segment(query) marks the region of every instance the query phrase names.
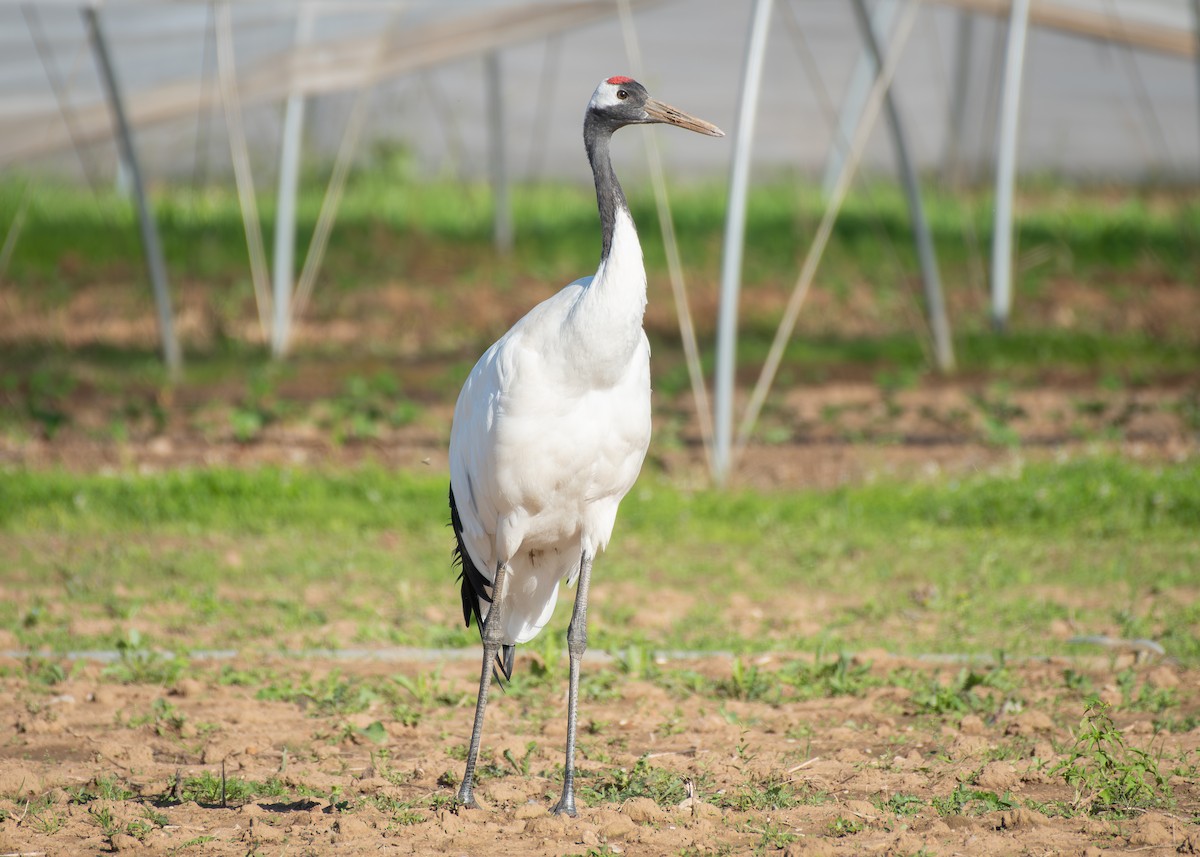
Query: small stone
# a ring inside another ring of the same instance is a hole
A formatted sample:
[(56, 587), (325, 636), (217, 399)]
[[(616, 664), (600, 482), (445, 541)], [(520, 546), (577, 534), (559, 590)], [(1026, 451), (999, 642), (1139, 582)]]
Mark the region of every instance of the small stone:
[(600, 841), (599, 837), (595, 831), (590, 829), (586, 829), (582, 833), (580, 840), (580, 844), (590, 847), (596, 847), (600, 845)]

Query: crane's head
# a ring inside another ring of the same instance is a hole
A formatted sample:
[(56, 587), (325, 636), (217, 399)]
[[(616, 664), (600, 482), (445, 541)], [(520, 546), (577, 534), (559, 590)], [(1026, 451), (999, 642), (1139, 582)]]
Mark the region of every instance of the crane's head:
[(685, 113), (650, 96), (643, 85), (628, 77), (615, 76), (602, 81), (595, 91), (587, 108), (588, 119), (596, 122), (612, 131), (627, 125), (661, 123), (673, 125), (707, 135), (719, 137), (724, 136), (724, 132), (714, 125)]

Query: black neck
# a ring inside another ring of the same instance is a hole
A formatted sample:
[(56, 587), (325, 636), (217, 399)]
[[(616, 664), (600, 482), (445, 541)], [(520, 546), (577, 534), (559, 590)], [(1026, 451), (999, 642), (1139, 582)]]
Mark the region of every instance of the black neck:
[(611, 163), (609, 145), (614, 127), (589, 113), (585, 120), (584, 131), (585, 148), (593, 171), (599, 212), (602, 229), (602, 260), (607, 259), (612, 246), (616, 217), (619, 210), (628, 211), (628, 205)]

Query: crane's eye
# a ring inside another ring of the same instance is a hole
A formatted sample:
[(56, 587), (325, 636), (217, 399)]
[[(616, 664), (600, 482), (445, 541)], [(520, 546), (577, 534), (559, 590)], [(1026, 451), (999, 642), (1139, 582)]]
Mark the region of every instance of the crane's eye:
[(628, 91), (621, 89), (617, 91), (616, 95), (618, 99), (623, 100), (627, 99), (628, 95)]

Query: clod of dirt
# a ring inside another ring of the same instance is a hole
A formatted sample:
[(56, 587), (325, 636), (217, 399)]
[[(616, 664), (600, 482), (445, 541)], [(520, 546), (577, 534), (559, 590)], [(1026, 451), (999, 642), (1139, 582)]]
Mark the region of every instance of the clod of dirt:
[(0, 794), (15, 797), (38, 794), (43, 790), (43, 784), (41, 778), (31, 770), (24, 767), (19, 766), (6, 770), (0, 770)]
[(538, 834), (551, 837), (560, 836), (566, 832), (567, 818), (563, 816), (548, 814), (533, 818), (526, 822), (524, 829), (526, 834)]
[(1172, 844), (1176, 838), (1175, 826), (1161, 816), (1154, 814), (1147, 814), (1136, 821), (1130, 834), (1129, 843), (1130, 847), (1159, 846)]
[(523, 820), (547, 816), (549, 811), (546, 806), (538, 803), (527, 802), (516, 807), (514, 814), (514, 819)]
[(869, 802), (864, 800), (849, 800), (844, 805), (845, 810), (861, 818), (873, 820), (879, 818), (879, 812), (875, 806)]
[(372, 828), (367, 823), (353, 816), (347, 816), (340, 817), (333, 825), (334, 832), (341, 836), (350, 838), (360, 836), (364, 836), (370, 834)]
[(651, 798), (641, 797), (627, 800), (622, 807), (622, 812), (632, 821), (639, 824), (652, 823), (657, 823), (665, 820), (666, 814)]
[(1050, 717), (1042, 711), (1032, 710), (1026, 710), (1014, 717), (1005, 728), (1005, 735), (1028, 735), (1043, 732), (1050, 732), (1054, 730), (1054, 724)]
[(994, 761), (985, 765), (976, 780), (976, 784), (982, 788), (998, 793), (998, 794), (1010, 789), (1017, 784), (1020, 778), (1018, 773), (1011, 763), (1000, 761)]
[(602, 836), (608, 839), (625, 838), (636, 831), (636, 825), (627, 815), (611, 810), (598, 810), (590, 820), (596, 827)]
[(196, 697), (202, 693), (204, 689), (204, 684), (194, 678), (183, 678), (177, 682), (170, 692), (172, 696), (187, 697)]
[(943, 818), (942, 820), (949, 829), (957, 831), (962, 830), (968, 831), (975, 830), (978, 826), (977, 822), (969, 816), (961, 815), (950, 815)]
[(270, 841), (275, 841), (283, 839), (285, 835), (284, 831), (266, 822), (259, 818), (252, 818), (249, 832), (249, 840), (257, 842)]
[(967, 714), (961, 720), (959, 725), (960, 731), (963, 735), (983, 735), (986, 731), (986, 727), (982, 718), (975, 714)]
[(991, 746), (989, 741), (985, 737), (976, 735), (961, 735), (953, 741), (948, 749), (951, 758), (956, 759), (972, 758), (983, 755), (989, 751)]
[(996, 828), (1006, 830), (1026, 829), (1046, 824), (1048, 820), (1042, 813), (1024, 808), (1017, 808), (1000, 814)]
[(486, 783), (481, 789), (490, 801), (495, 804), (508, 805), (525, 802), (528, 797), (528, 791), (524, 784), (516, 782), (509, 778), (500, 778)]
[(125, 834), (117, 834), (111, 837), (112, 850), (117, 852), (139, 850), (143, 847), (141, 842), (133, 836)]
[(1155, 687), (1166, 689), (1175, 688), (1180, 685), (1180, 679), (1178, 674), (1172, 667), (1163, 665), (1150, 672), (1147, 678), (1147, 683)]

